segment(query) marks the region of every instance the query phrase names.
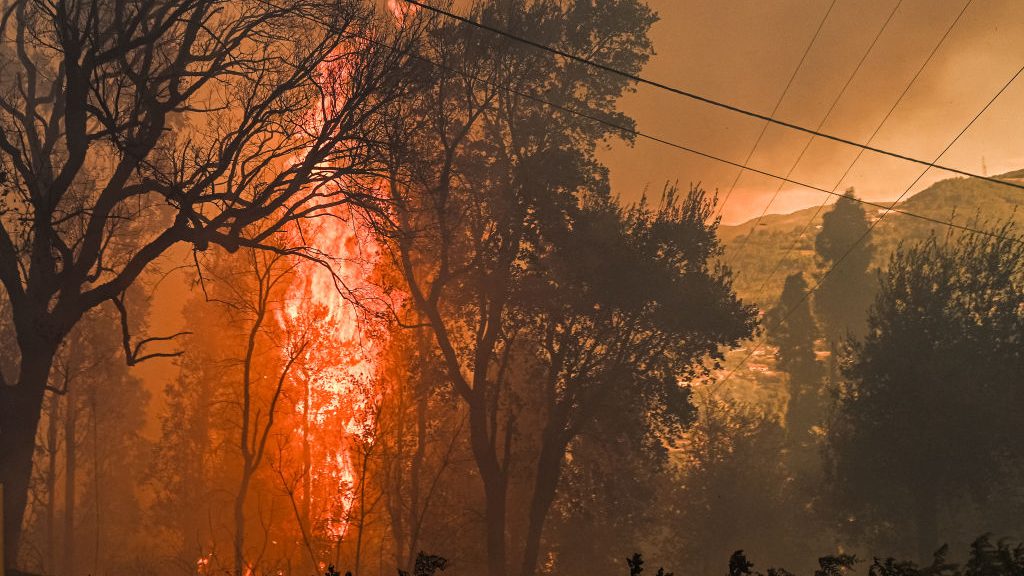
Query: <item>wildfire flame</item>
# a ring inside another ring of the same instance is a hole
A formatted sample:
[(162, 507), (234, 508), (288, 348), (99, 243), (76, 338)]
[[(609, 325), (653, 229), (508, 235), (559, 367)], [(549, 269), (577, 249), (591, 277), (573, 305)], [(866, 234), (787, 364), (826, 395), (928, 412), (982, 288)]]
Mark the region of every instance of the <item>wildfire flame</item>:
[(313, 253), (331, 255), (329, 263), (304, 262), (299, 265), (280, 320), (286, 332), (304, 340), (297, 375), (307, 391), (306, 399), (297, 405), (300, 416), (307, 419), (304, 428), (314, 437), (305, 439), (315, 447), (310, 465), (311, 484), (320, 488), (310, 496), (311, 508), (321, 515), (316, 522), (334, 539), (343, 539), (348, 527), (347, 519), (354, 503), (356, 472), (351, 453), (360, 443), (372, 442), (376, 415), (373, 408), (379, 403), (379, 393), (374, 382), (384, 337), (360, 318), (360, 309), (350, 296), (371, 290), (370, 282), (377, 260), (376, 243), (346, 208), (334, 208), (330, 216), (319, 219), (313, 228), (302, 232)]
[[(375, 406), (379, 405), (381, 394), (375, 381), (382, 352), (387, 343), (387, 334), (361, 319), (360, 308), (352, 296), (377, 292), (372, 280), (379, 258), (379, 247), (371, 233), (347, 206), (335, 206), (326, 210), (320, 217), (293, 230), (293, 240), (325, 258), (323, 262), (305, 261), (298, 266), (279, 321), (287, 334), (306, 334), (298, 375), (308, 392), (304, 401), (296, 406), (300, 417), (307, 418), (304, 429), (313, 431), (315, 451), (309, 472), (312, 485), (324, 488), (310, 495), (312, 509), (321, 514), (316, 523), (337, 542), (343, 539), (349, 527), (348, 518), (355, 503), (357, 472), (352, 456), (359, 444), (372, 442), (376, 423)], [(359, 46), (343, 47), (318, 69), (317, 80), (324, 87), (322, 101), (309, 111), (306, 127), (307, 137), (323, 129), (326, 119), (342, 108), (349, 93), (354, 54), (358, 53)], [(388, 0), (387, 7), (400, 27), (418, 11), (418, 7), (399, 0)], [(356, 185), (364, 191), (379, 188), (374, 182), (335, 182), (338, 187)]]

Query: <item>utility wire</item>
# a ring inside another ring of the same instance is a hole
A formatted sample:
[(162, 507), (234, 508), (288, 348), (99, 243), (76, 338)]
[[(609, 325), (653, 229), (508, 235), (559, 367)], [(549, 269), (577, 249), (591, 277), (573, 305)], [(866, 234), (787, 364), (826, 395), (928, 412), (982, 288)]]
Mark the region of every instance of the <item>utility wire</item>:
[[(616, 123), (591, 113), (553, 102), (542, 97), (512, 87), (507, 84), (477, 76), (438, 62), (420, 54), (408, 53), (409, 57), (419, 60), (433, 67), (462, 77), (467, 80), (479, 83), (537, 103), (558, 111), (599, 123), (627, 135), (641, 138), (701, 157), (739, 168), (744, 168), (741, 163), (708, 153)], [(1024, 243), (1024, 239), (1003, 236), (996, 233), (919, 214), (895, 207), (896, 203), (890, 204), (883, 204), (856, 198), (851, 199), (864, 205), (896, 213), (934, 224), (969, 233), (1020, 243)], [(837, 197), (845, 197), (843, 194), (811, 184), (752, 167), (745, 167), (748, 171)], [(372, 38), (359, 36), (368, 42), (387, 49), (397, 49)]]
[[(902, 4), (903, 0), (898, 0), (890, 12), (845, 83), (818, 124), (816, 130), (821, 130), (832, 114), (858, 74), (879, 40), (892, 21), (895, 15)], [(736, 251), (738, 253), (742, 253), (747, 243), (757, 230), (769, 210), (781, 192), (786, 182), (780, 180), (777, 187), (769, 201), (758, 217), (751, 230), (743, 239)], [(804, 157), (817, 136), (811, 135), (786, 174), (787, 179), (792, 175)], [(783, 255), (784, 259), (789, 254), (789, 250)], [(837, 183), (833, 191), (840, 185)]]
[[(885, 210), (851, 246), (836, 260), (804, 295), (797, 304), (783, 316), (782, 321), (786, 320), (794, 313), (821, 287), (823, 283), (852, 252), (866, 240), (881, 221), (891, 212), (899, 212), (893, 208)], [(937, 156), (935, 162), (939, 160), (974, 124), (1024, 71), (1023, 65), (1017, 71)], [(717, 390), (724, 386), (749, 359), (767, 343), (767, 336), (761, 338), (758, 344), (748, 352), (740, 362), (720, 381), (713, 388)], [(928, 166), (906, 188), (894, 202), (893, 206), (899, 203), (910, 191), (927, 173), (932, 167)], [(1008, 241), (1023, 242), (1018, 238), (1006, 237), (993, 233), (989, 233), (993, 237)]]
[[(878, 124), (868, 139), (869, 145), (874, 140), (912, 88), (938, 51), (948, 38), (974, 0), (968, 0), (946, 29), (944, 33), (933, 47), (929, 54), (906, 85), (901, 93)], [(808, 220), (759, 287), (756, 293), (761, 293), (789, 255), (795, 248), (803, 236), (810, 228), (815, 220), (827, 204), (831, 196), (827, 194)], [(864, 150), (861, 148), (832, 188), (832, 192), (837, 192), (847, 177), (862, 157)], [(746, 237), (744, 243), (757, 229), (756, 225)]]
[[(775, 117), (798, 74), (803, 67), (810, 52), (820, 35), (824, 25), (836, 4), (837, 0), (833, 0), (822, 17), (810, 41), (806, 47), (797, 65), (794, 69), (789, 79), (770, 114), (771, 119)], [(719, 207), (719, 215), (723, 214), (734, 190), (754, 155), (771, 123), (765, 121), (743, 164), (743, 168), (738, 171), (723, 200)]]
[(563, 50), (513, 34), (507, 31), (453, 13), (418, 0), (403, 0), (406, 2), (437, 14), (554, 54), (625, 78), (635, 82), (660, 89), (697, 101), (781, 126), (829, 140), (924, 166), (1015, 188), (1024, 189), (1024, 185), (974, 173), (965, 170), (943, 165), (864, 144), (781, 120), (659, 82), (647, 79)]
[[(966, 232), (1018, 243), (1024, 243), (1020, 238), (1003, 236), (996, 233), (933, 218), (896, 208), (896, 206), (923, 177), (930, 169), (934, 168), (1018, 188), (1024, 187), (1016, 184), (973, 174), (936, 164), (941, 158), (995, 101), (1024, 71), (1023, 65), (957, 135), (931, 163), (906, 157), (867, 146), (861, 145), (797, 126), (787, 126), (824, 138), (842, 142), (861, 148), (858, 159), (865, 149), (926, 165), (925, 169), (892, 204), (888, 206), (851, 197), (856, 202), (882, 209), (883, 213), (871, 224), (866, 232), (836, 261), (804, 296), (782, 319), (787, 319), (821, 287), (822, 283), (870, 234), (886, 215), (893, 212), (950, 228)], [(600, 123), (632, 136), (639, 137), (700, 156), (821, 192), (832, 196), (843, 197), (840, 193), (750, 167), (664, 139), (651, 135), (569, 107), (551, 102), (545, 99), (490, 80), (480, 78), (438, 63), (419, 55), (412, 56), (434, 67), (454, 73), (467, 79), (507, 91), (512, 94), (534, 101), (554, 109)], [(765, 345), (766, 339), (762, 338), (726, 376), (716, 384), (715, 391), (725, 384)], [(517, 39), (504, 32), (446, 12), (441, 11), (444, 15)], [(587, 61), (530, 41), (521, 41), (575, 60)], [(438, 10), (414, 0), (404, 0), (432, 11)], [(751, 112), (751, 115), (776, 124), (788, 125)], [(973, 0), (969, 0), (957, 18), (958, 20)], [(851, 165), (841, 179), (840, 184), (853, 165)], [(909, 89), (909, 84), (901, 96), (900, 101)], [(894, 105), (887, 115), (886, 120), (896, 106)], [(616, 74), (628, 75), (613, 69)], [(921, 73), (920, 68), (914, 79)], [(934, 49), (928, 60), (934, 55)], [(948, 29), (943, 40), (949, 33)], [(596, 64), (600, 68), (607, 68)]]

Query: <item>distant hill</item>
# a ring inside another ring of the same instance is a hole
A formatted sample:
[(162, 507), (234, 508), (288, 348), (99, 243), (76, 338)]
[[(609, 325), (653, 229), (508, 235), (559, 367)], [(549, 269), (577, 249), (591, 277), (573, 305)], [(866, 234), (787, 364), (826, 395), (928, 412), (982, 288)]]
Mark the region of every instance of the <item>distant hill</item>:
[[(740, 297), (765, 309), (770, 308), (777, 300), (786, 276), (799, 270), (809, 277), (816, 276), (814, 240), (820, 229), (823, 214), (832, 209), (829, 204), (816, 215), (817, 206), (787, 214), (767, 215), (755, 231), (756, 219), (737, 225), (720, 227), (719, 234), (725, 247), (723, 259), (733, 270), (735, 288)], [(940, 181), (899, 204), (898, 208), (928, 217), (984, 229), (1013, 220), (1019, 223), (1018, 233), (1024, 234), (1024, 190), (1011, 188), (973, 178), (954, 178)], [(724, 365), (716, 374), (719, 379), (730, 373), (728, 386), (719, 392), (738, 400), (763, 406), (776, 415), (783, 414), (788, 396), (784, 376), (775, 366), (774, 351), (769, 345), (755, 348), (748, 342), (726, 354)], [(920, 241), (932, 232), (945, 233), (949, 228), (897, 213), (891, 213), (873, 230), (871, 242), (876, 246), (875, 264), (880, 267), (886, 264), (890, 254), (900, 241)], [(997, 176), (1024, 184), (1024, 169)], [(868, 217), (877, 218), (882, 209), (865, 206)], [(791, 245), (795, 247), (772, 274), (773, 269)], [(753, 234), (741, 249), (745, 236)], [(733, 372), (742, 359), (745, 365)]]
[[(816, 272), (814, 240), (820, 228), (823, 214), (830, 210), (832, 206), (826, 206), (806, 225), (819, 208), (815, 207), (781, 215), (766, 215), (755, 231), (756, 219), (735, 226), (721, 226), (719, 233), (725, 247), (723, 261), (731, 267), (735, 275), (734, 284), (738, 294), (745, 300), (765, 308), (771, 306), (777, 299), (786, 276), (799, 270), (811, 276)], [(1019, 223), (1024, 202), (1024, 190), (1006, 187), (975, 178), (950, 178), (936, 183), (897, 205), (901, 209), (928, 217), (974, 227), (989, 228), (1012, 219)], [(900, 241), (916, 241), (926, 238), (933, 230), (942, 234), (949, 228), (897, 213), (889, 213), (873, 231), (872, 242), (876, 248), (876, 265), (884, 266), (890, 254)], [(996, 176), (1024, 184), (1024, 169)], [(869, 217), (876, 218), (883, 210), (869, 206), (864, 206)], [(791, 246), (792, 250), (778, 266), (773, 275), (772, 270)]]

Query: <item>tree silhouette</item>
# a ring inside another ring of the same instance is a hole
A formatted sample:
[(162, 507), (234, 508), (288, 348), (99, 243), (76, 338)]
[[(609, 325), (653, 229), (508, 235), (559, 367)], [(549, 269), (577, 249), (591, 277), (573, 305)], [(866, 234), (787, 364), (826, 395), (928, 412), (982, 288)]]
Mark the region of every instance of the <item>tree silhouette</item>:
[[(269, 240), (297, 220), (322, 215), (327, 207), (347, 203), (373, 204), (372, 195), (357, 178), (374, 171), (374, 132), (381, 106), (402, 92), (397, 81), (408, 76), (402, 51), (386, 48), (397, 41), (373, 26), (371, 8), (359, 1), (288, 0), (271, 3), (244, 0), (60, 1), (16, 0), (6, 5), (0, 31), (6, 42), (0, 56), (0, 276), (10, 308), (20, 354), (15, 374), (0, 381), (0, 479), (4, 484), (5, 558), (10, 568), (16, 563), (35, 436), (48, 375), (59, 344), (87, 311), (111, 300), (124, 313), (123, 295), (154, 261), (178, 242), (203, 250), (209, 246), (267, 248)], [(124, 334), (128, 363), (175, 353), (155, 348), (166, 336), (134, 341)], [(300, 247), (295, 252), (322, 259)]]
[(1019, 344), (1024, 337), (1024, 246), (1014, 239), (1011, 225), (993, 231), (1003, 238), (973, 235), (934, 237), (914, 246), (901, 246), (892, 256), (868, 318), (868, 336), (852, 344), (844, 360), (845, 388), (839, 399), (828, 439), (834, 485), (845, 513), (856, 517), (860, 530), (887, 525), (900, 532), (916, 534), (918, 556), (926, 562), (938, 543), (940, 513), (960, 495), (986, 496), (1022, 455), (1015, 423), (1020, 419), (1019, 384), (1024, 378), (1024, 355)]
[[(517, 427), (510, 373), (525, 370), (530, 355), (514, 346), (523, 329), (530, 327), (514, 315), (514, 301), (523, 277), (552, 227), (563, 226), (575, 211), (584, 190), (606, 190), (606, 172), (594, 157), (597, 144), (610, 133), (606, 125), (576, 122), (494, 85), (507, 84), (526, 92), (545, 90), (567, 104), (628, 123), (615, 109), (615, 101), (630, 85), (621, 77), (590, 74), (585, 68), (530, 48), (482, 36), (462, 26), (444, 24), (428, 37), (425, 54), (440, 66), (418, 99), (395, 109), (394, 138), (407, 153), (396, 155), (391, 187), (395, 211), (393, 255), (417, 309), (431, 329), (451, 387), (468, 407), (468, 438), (485, 493), (484, 532), (490, 576), (504, 576), (508, 568), (508, 495)], [(638, 70), (651, 52), (646, 33), (654, 18), (649, 9), (634, 0), (606, 4), (514, 1), (473, 3), (472, 18), (557, 44), (573, 52), (598, 54), (626, 70)], [(526, 552), (523, 567), (531, 574), (535, 563)], [(549, 436), (561, 444), (563, 434), (553, 431)], [(562, 458), (557, 448), (544, 458)]]
[(807, 283), (800, 272), (787, 277), (778, 304), (766, 314), (764, 321), (768, 342), (777, 348), (776, 356), (779, 367), (789, 375), (789, 399), (786, 415), (786, 428), (791, 440), (798, 446), (807, 442), (807, 435), (811, 428), (820, 423), (824, 410), (822, 399), (821, 383), (824, 373), (822, 365), (817, 361), (814, 347), (817, 334), (817, 329), (811, 310)]
[[(468, 440), (484, 491), (484, 532), (490, 576), (504, 576), (515, 553), (521, 576), (533, 576), (541, 557), (544, 524), (557, 495), (563, 462), (571, 442), (600, 416), (613, 425), (622, 412), (645, 414), (648, 418), (619, 417), (634, 437), (658, 438), (656, 430), (677, 430), (690, 412), (682, 381), (699, 369), (698, 362), (752, 329), (752, 311), (733, 296), (728, 270), (712, 265), (719, 249), (709, 208), (711, 200), (701, 192), (683, 195), (670, 188), (660, 204), (623, 209), (610, 192), (606, 171), (595, 155), (599, 143), (611, 134), (607, 126), (562, 115), (503, 89), (448, 70), (453, 68), (528, 92), (542, 89), (567, 105), (628, 123), (614, 105), (630, 84), (621, 77), (598, 75), (544, 52), (479, 36), (461, 27), (444, 27), (428, 38), (429, 57), (445, 67), (417, 99), (397, 108), (394, 134), (407, 153), (396, 155), (391, 187), (395, 211), (390, 246), (420, 320), (429, 325), (450, 386), (468, 410)], [(473, 18), (532, 37), (545, 38), (575, 53), (598, 53), (623, 69), (638, 70), (650, 53), (647, 31), (654, 17), (640, 2), (516, 2), (479, 2), (472, 8)], [(509, 553), (510, 527), (525, 522), (522, 548)], [(511, 490), (527, 505), (521, 510), (508, 508)]]
[(876, 281), (870, 270), (874, 252), (870, 237), (864, 238), (869, 233), (870, 225), (862, 205), (854, 200), (854, 193), (851, 188), (836, 203), (832, 209), (824, 215), (821, 229), (815, 240), (815, 249), (820, 260), (821, 270), (829, 272), (822, 277), (814, 298), (815, 309), (829, 344), (834, 347), (849, 334), (858, 337), (864, 334), (866, 311), (872, 300)]

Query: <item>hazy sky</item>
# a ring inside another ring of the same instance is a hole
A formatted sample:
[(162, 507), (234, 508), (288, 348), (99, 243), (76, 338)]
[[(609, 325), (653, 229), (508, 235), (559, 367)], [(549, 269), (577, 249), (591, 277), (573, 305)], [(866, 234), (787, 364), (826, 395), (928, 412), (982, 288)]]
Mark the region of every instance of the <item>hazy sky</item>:
[[(651, 32), (658, 53), (643, 72), (643, 76), (766, 114), (772, 110), (832, 0), (648, 0), (662, 17)], [(1024, 63), (1024, 0), (974, 0), (949, 38), (880, 133), (874, 145), (932, 160)], [(823, 130), (856, 141), (865, 141), (967, 0), (903, 0), (894, 18)], [(898, 0), (838, 0), (778, 113), (780, 119), (816, 127)], [(641, 131), (742, 163), (764, 123), (655, 89), (641, 88), (621, 103), (636, 120)], [(628, 200), (637, 198), (646, 185), (658, 192), (666, 181), (698, 182), (725, 195), (739, 169), (640, 139), (633, 148), (616, 141), (603, 157), (610, 167), (614, 189)], [(971, 171), (981, 171), (984, 156), (989, 175), (1024, 167), (1024, 78), (1023, 74), (941, 161)], [(896, 198), (921, 171), (921, 167), (866, 153), (840, 190), (853, 185), (862, 197), (879, 200)], [(849, 147), (816, 140), (792, 177), (830, 190), (857, 152)], [(784, 175), (810, 136), (770, 127), (752, 159), (752, 166)], [(748, 172), (741, 178), (723, 213), (726, 224), (759, 216), (779, 182)], [(787, 212), (822, 202), (824, 193), (785, 186), (770, 212)], [(166, 282), (167, 302), (174, 302), (158, 309), (151, 320), (170, 331), (182, 323), (179, 306), (185, 295), (174, 282)], [(174, 376), (169, 362), (148, 362), (135, 370), (155, 386)], [(915, 189), (948, 175), (933, 170)], [(174, 260), (186, 261), (184, 249)]]
[[(651, 31), (657, 53), (643, 72), (645, 77), (766, 114), (770, 114), (832, 0), (648, 0), (662, 18)], [(939, 154), (1024, 63), (1024, 0), (974, 0), (872, 144), (931, 161)], [(967, 0), (904, 0), (822, 131), (865, 143)], [(779, 109), (777, 118), (814, 128), (820, 122), (898, 0), (837, 0), (810, 52)], [(621, 106), (635, 118), (641, 131), (742, 163), (765, 123), (653, 88), (642, 87), (623, 101)], [(684, 186), (696, 181), (724, 196), (740, 170), (639, 138), (634, 147), (616, 142), (603, 157), (610, 167), (614, 189), (628, 199), (636, 197), (646, 184), (657, 192), (666, 180), (677, 180)], [(1024, 167), (1024, 73), (941, 159), (941, 163), (980, 173), (985, 163), (989, 175)], [(924, 168), (867, 152), (838, 190), (854, 186), (859, 196), (875, 200), (895, 199)], [(816, 139), (791, 177), (831, 190), (857, 153), (851, 147)], [(775, 126), (768, 128), (750, 163), (754, 167), (785, 175), (810, 136)], [(740, 179), (723, 213), (726, 224), (758, 216), (778, 186), (777, 180), (746, 172)], [(769, 212), (787, 212), (821, 202), (825, 194), (786, 184)], [(914, 190), (951, 175), (932, 169)]]

